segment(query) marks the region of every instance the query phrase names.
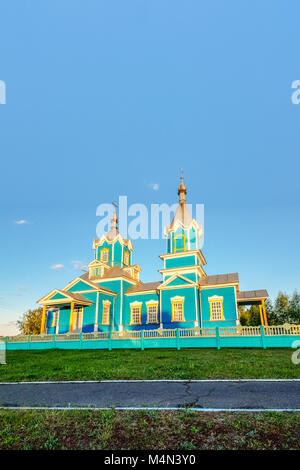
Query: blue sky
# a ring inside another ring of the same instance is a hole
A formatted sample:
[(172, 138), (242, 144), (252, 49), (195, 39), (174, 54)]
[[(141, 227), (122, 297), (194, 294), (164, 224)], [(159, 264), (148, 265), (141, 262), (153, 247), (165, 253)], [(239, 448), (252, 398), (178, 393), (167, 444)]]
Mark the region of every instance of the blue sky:
[[(291, 104), (291, 82), (300, 78), (299, 41), (299, 1), (268, 0), (186, 1), (169, 0), (133, 1), (70, 0), (18, 1), (5, 0), (1, 3), (0, 32), (0, 79), (6, 82), (8, 103), (0, 106), (1, 212), (0, 322), (15, 320), (39, 298), (56, 287), (60, 288), (81, 272), (74, 268), (74, 261), (88, 262), (93, 258), (92, 245), (97, 223), (96, 210), (98, 204), (115, 200), (121, 195), (127, 195), (129, 204), (137, 202), (146, 204), (177, 201), (179, 168), (183, 167), (189, 202), (205, 204), (205, 243), (203, 249), (207, 262), (207, 274), (239, 271), (241, 290), (267, 288), (272, 298), (280, 289), (289, 293), (300, 286), (299, 149), (300, 105)], [(165, 241), (136, 240), (134, 261), (142, 266), (142, 281), (160, 280), (157, 270), (162, 267), (158, 255), (165, 251)], [(150, 188), (151, 182), (159, 185), (157, 192)], [(62, 269), (50, 269), (55, 264), (65, 265)], [(30, 223), (15, 224), (23, 219)]]

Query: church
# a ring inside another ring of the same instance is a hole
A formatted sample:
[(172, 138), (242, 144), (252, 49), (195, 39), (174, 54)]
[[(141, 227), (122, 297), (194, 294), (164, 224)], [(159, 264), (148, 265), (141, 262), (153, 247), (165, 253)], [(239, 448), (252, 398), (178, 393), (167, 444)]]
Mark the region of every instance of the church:
[(43, 307), (41, 334), (56, 334), (156, 329), (233, 327), (239, 325), (239, 305), (259, 305), (261, 325), (267, 325), (265, 302), (268, 296), (267, 290), (240, 291), (238, 273), (208, 275), (205, 271), (206, 260), (200, 248), (201, 244), (202, 228), (191, 215), (186, 204), (186, 189), (182, 176), (178, 189), (179, 203), (171, 224), (165, 227), (165, 234), (167, 238), (167, 253), (160, 255), (163, 265), (159, 272), (161, 276), (161, 281), (144, 283), (140, 279), (141, 267), (132, 263), (133, 249), (131, 241), (122, 237), (118, 230), (118, 219), (115, 211), (111, 220), (111, 229), (99, 239), (93, 241), (94, 258), (88, 266), (89, 271), (74, 279), (63, 288), (53, 290), (38, 301)]

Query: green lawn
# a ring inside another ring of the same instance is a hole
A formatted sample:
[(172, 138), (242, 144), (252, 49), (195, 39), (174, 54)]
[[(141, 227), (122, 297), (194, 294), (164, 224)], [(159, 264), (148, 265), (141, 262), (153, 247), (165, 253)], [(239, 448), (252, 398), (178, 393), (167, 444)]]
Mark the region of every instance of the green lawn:
[(211, 413), (193, 412), (187, 409), (180, 411), (121, 411), (109, 410), (105, 411), (87, 410), (48, 411), (34, 410), (0, 410), (0, 450), (9, 449), (43, 449), (47, 450), (66, 449), (122, 449), (179, 450), (212, 449), (216, 450), (231, 449), (300, 449), (300, 414), (268, 412), (256, 413)]
[(300, 378), (300, 365), (294, 365), (291, 361), (292, 349), (233, 349), (227, 348), (222, 350), (208, 349), (186, 349), (179, 351), (173, 349), (129, 350), (60, 350), (38, 351), (7, 351), (7, 365), (0, 365), (0, 381), (61, 380), (75, 380), (88, 379), (92, 380), (115, 379), (189, 379), (230, 378), (234, 379), (243, 378)]

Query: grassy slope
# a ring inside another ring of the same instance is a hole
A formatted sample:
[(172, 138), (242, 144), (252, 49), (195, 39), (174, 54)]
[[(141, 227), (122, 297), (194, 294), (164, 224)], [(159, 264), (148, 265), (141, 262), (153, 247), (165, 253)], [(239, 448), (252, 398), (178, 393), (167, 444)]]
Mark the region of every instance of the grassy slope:
[(227, 378), (300, 378), (300, 365), (294, 365), (291, 361), (292, 350), (288, 349), (231, 349), (227, 348), (222, 350), (206, 349), (185, 349), (180, 351), (168, 349), (155, 349), (142, 351), (136, 350), (115, 350), (110, 352), (105, 350), (60, 350), (38, 351), (7, 351), (7, 365), (0, 365), (0, 381), (51, 380), (92, 379), (96, 380), (107, 379), (192, 379)]
[(182, 450), (210, 449), (300, 449), (300, 414), (267, 412), (261, 413), (210, 413), (192, 412), (188, 409), (180, 411), (153, 411), (149, 412), (137, 411), (117, 411), (113, 410), (101, 411), (34, 411), (30, 410), (22, 411), (0, 410), (0, 449), (44, 449), (48, 450), (57, 449), (156, 449)]

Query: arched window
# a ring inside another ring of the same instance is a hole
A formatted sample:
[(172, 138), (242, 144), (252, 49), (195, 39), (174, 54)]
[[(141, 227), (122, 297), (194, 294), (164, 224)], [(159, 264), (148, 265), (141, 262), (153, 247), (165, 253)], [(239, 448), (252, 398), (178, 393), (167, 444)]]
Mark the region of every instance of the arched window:
[(184, 320), (184, 297), (178, 296), (174, 296), (176, 297), (171, 298), (172, 310), (172, 321), (175, 322), (183, 322)]
[(110, 306), (111, 302), (106, 300), (103, 300), (103, 305), (102, 320), (102, 324), (107, 325), (111, 324), (110, 323)]
[(109, 249), (107, 248), (103, 248), (100, 252), (100, 261), (101, 261), (105, 263), (109, 261)]
[(127, 267), (129, 264), (129, 253), (130, 252), (126, 251), (124, 253), (124, 263)]
[(130, 304), (130, 309), (131, 315), (130, 324), (132, 325), (136, 325), (141, 324), (141, 308), (142, 302), (135, 301)]

